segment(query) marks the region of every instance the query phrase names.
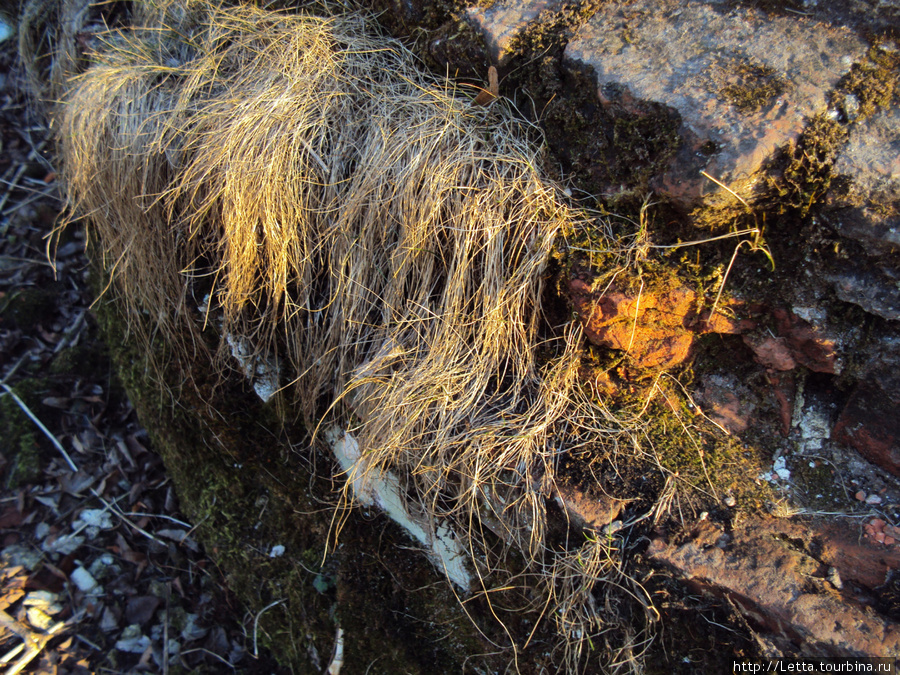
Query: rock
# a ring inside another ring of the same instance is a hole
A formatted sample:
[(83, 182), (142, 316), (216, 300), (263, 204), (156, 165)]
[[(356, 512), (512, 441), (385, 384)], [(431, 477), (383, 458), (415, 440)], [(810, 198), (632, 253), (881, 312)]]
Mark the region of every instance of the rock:
[(702, 378), (700, 390), (696, 394), (696, 401), (700, 403), (708, 417), (731, 433), (738, 434), (746, 430), (753, 418), (757, 405), (754, 401), (755, 395), (733, 375), (728, 373), (722, 374), (708, 374)]
[(512, 55), (510, 48), (513, 39), (519, 35), (545, 11), (555, 11), (567, 4), (571, 4), (571, 0), (518, 0), (510, 3), (495, 3), (485, 7), (472, 7), (467, 10), (467, 18), (483, 32), (491, 58), (495, 64), (504, 65)]
[(616, 498), (604, 493), (593, 484), (574, 486), (564, 481), (556, 485), (556, 501), (564, 511), (572, 524), (579, 528), (601, 530), (617, 519), (628, 501)]
[(897, 280), (884, 278), (878, 269), (859, 261), (852, 261), (847, 264), (843, 270), (827, 274), (826, 279), (832, 283), (837, 295), (841, 300), (858, 305), (868, 312), (890, 320), (900, 320), (900, 290), (897, 286)]
[(900, 245), (900, 109), (893, 105), (877, 111), (852, 126), (848, 141), (835, 160), (833, 186), (826, 196), (822, 220), (834, 233), (857, 244), (857, 248), (845, 254), (828, 276), (840, 299), (859, 305), (868, 312), (892, 320), (900, 319), (900, 263), (896, 257)]
[(784, 337), (792, 358), (799, 364), (814, 372), (833, 374), (839, 374), (841, 367), (837, 352), (839, 341), (835, 336), (830, 335), (821, 327), (813, 324), (794, 313), (782, 308), (776, 308), (772, 313), (777, 322), (778, 333)]
[(814, 372), (833, 374), (840, 374), (841, 364), (838, 354), (839, 337), (832, 334), (820, 325), (814, 325), (796, 314), (783, 308), (776, 308), (771, 311), (777, 327), (777, 337), (767, 328), (743, 335), (743, 340), (753, 352), (757, 362), (772, 371), (790, 371), (801, 365)]
[(782, 435), (787, 437), (791, 431), (793, 411), (796, 391), (796, 382), (792, 371), (775, 371), (771, 370), (766, 373), (767, 381), (771, 387), (777, 403)]
[(798, 139), (809, 117), (826, 110), (826, 95), (865, 53), (866, 44), (850, 30), (794, 15), (769, 15), (746, 6), (709, 1), (692, 3), (640, 1), (607, 5), (584, 25), (565, 49), (568, 61), (594, 68), (601, 105), (637, 110), (640, 102), (658, 102), (674, 110), (681, 117), (681, 147), (665, 172), (653, 180), (655, 189), (686, 206), (721, 191), (721, 187), (701, 174), (701, 170), (743, 196), (753, 196), (754, 176), (779, 147)]
[(786, 371), (793, 370), (797, 364), (792, 354), (786, 339), (782, 337), (774, 337), (763, 331), (758, 332), (760, 333), (744, 335), (743, 340), (754, 353), (756, 361), (768, 369), (775, 371)]
[[(754, 519), (731, 533), (732, 539), (721, 546), (723, 531), (708, 521), (698, 523), (685, 542), (669, 543), (661, 539), (654, 540), (647, 552), (650, 559), (676, 570), (692, 588), (728, 598), (782, 655), (897, 657), (900, 653), (900, 627), (863, 606), (847, 588), (847, 582), (860, 578), (851, 565), (862, 561), (852, 553), (833, 563), (828, 561), (838, 556), (847, 537), (836, 537), (832, 531), (818, 530), (812, 538), (804, 529), (782, 521), (776, 522)], [(879, 556), (877, 550), (865, 544), (857, 544), (871, 559)], [(843, 591), (833, 582), (840, 578)], [(891, 553), (891, 562), (896, 565), (896, 554)], [(817, 545), (808, 544), (818, 537)], [(878, 562), (885, 563), (885, 554)], [(878, 580), (878, 574), (868, 581)], [(847, 530), (848, 526), (834, 524)]]
[(838, 441), (854, 448), (869, 460), (896, 476), (900, 476), (900, 380), (895, 371), (885, 371), (869, 376), (858, 384), (840, 415), (834, 429), (833, 436)]
[[(591, 285), (581, 278), (573, 276), (569, 283), (570, 296), (589, 340), (595, 344), (626, 352), (634, 366), (640, 368), (669, 368), (685, 362), (689, 358), (697, 336), (706, 333), (740, 333), (756, 325), (751, 318), (734, 319), (719, 311), (711, 318), (708, 312), (701, 311), (706, 301), (694, 291), (680, 285), (658, 290), (646, 288), (626, 291), (614, 285), (598, 291), (592, 291)], [(745, 308), (733, 302), (729, 307), (732, 311)]]
[(834, 176), (841, 178), (827, 195), (826, 223), (840, 235), (857, 240), (864, 245), (869, 253), (876, 252), (887, 254), (900, 246), (900, 108), (890, 107), (876, 112), (853, 127), (848, 141), (837, 157), (833, 169)]

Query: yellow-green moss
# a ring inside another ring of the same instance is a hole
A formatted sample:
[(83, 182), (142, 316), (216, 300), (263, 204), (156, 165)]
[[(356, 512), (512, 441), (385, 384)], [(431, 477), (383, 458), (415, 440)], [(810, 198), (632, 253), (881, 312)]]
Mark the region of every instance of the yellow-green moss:
[(750, 61), (742, 61), (737, 63), (730, 68), (730, 76), (736, 80), (722, 87), (719, 92), (722, 97), (740, 111), (746, 114), (755, 112), (768, 105), (775, 99), (786, 91), (787, 83), (784, 77), (771, 67)]
[[(867, 60), (853, 65), (850, 71), (840, 80), (833, 95), (833, 103), (842, 111), (849, 121), (864, 119), (880, 109), (892, 105), (900, 94), (900, 52), (877, 45), (868, 50)], [(852, 102), (847, 99), (848, 94), (856, 99)]]

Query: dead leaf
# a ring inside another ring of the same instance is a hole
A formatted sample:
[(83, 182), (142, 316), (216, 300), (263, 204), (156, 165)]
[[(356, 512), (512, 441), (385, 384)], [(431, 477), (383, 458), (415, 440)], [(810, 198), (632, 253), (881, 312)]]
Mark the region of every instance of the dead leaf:
[(124, 456), (128, 463), (132, 468), (138, 468), (125, 442), (121, 440), (116, 440), (116, 446), (120, 453)]
[(154, 613), (161, 603), (160, 599), (154, 596), (149, 595), (130, 597), (127, 602), (124, 614), (125, 619), (128, 624), (137, 624), (142, 626), (153, 618)]
[(15, 570), (15, 573), (4, 577), (2, 587), (2, 593), (0, 593), (0, 610), (5, 610), (22, 598), (25, 594), (24, 590), (27, 578), (24, 572), (24, 568), (18, 566), (14, 568), (9, 571)]
[(92, 486), (97, 479), (81, 469), (74, 474), (64, 474), (58, 477), (58, 481), (62, 489), (70, 495), (78, 497), (83, 492)]
[(13, 505), (8, 505), (0, 514), (0, 529), (6, 529), (18, 527), (22, 524), (23, 518), (23, 513), (17, 509), (17, 507)]
[(488, 78), (489, 80), (488, 89), (482, 89), (473, 101), (473, 105), (484, 106), (489, 104), (494, 100), (499, 97), (499, 86), (498, 75), (496, 67), (490, 65), (488, 72)]
[(147, 448), (135, 437), (135, 434), (129, 434), (125, 440), (126, 443), (133, 456), (137, 457), (148, 452)]
[(49, 407), (59, 409), (67, 410), (71, 404), (71, 399), (64, 397), (49, 396), (42, 399), (42, 404)]

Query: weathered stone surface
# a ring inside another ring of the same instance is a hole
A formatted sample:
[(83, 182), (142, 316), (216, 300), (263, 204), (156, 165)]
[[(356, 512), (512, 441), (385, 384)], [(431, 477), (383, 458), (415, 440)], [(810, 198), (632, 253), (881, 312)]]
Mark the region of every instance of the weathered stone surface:
[(704, 171), (739, 193), (750, 196), (754, 175), (779, 147), (798, 138), (808, 117), (825, 110), (827, 93), (865, 52), (865, 43), (851, 31), (797, 16), (767, 15), (751, 8), (715, 2), (656, 2), (643, 0), (606, 6), (582, 27), (565, 50), (570, 61), (591, 66), (595, 71), (601, 104), (633, 107), (632, 102), (655, 101), (674, 109), (681, 116), (683, 145), (666, 172), (655, 179), (655, 189), (682, 203), (693, 203), (722, 189), (699, 172)]
[(735, 377), (727, 374), (708, 374), (702, 378), (700, 389), (696, 393), (695, 399), (702, 407), (707, 416), (729, 432), (737, 434), (746, 430), (750, 424), (757, 407), (754, 394)]
[(853, 447), (869, 460), (897, 476), (900, 476), (900, 379), (895, 372), (882, 372), (865, 379), (858, 384), (837, 421), (833, 435), (838, 441)]
[(790, 371), (771, 371), (767, 372), (767, 381), (770, 385), (778, 407), (778, 411), (781, 427), (780, 431), (784, 437), (789, 435), (792, 424), (792, 415), (796, 391), (796, 385), (794, 374)]
[(751, 348), (758, 363), (768, 369), (775, 371), (788, 371), (796, 368), (797, 363), (794, 359), (787, 341), (784, 337), (774, 337), (763, 331), (754, 334), (744, 335), (742, 340)]
[(589, 339), (595, 344), (626, 352), (634, 366), (640, 368), (655, 367), (668, 368), (684, 362), (688, 359), (697, 336), (706, 333), (740, 333), (756, 325), (752, 319), (733, 319), (719, 311), (712, 316), (704, 309), (705, 299), (687, 287), (675, 286), (663, 290), (641, 289), (625, 291), (615, 286), (593, 291), (590, 284), (581, 278), (573, 277), (569, 283), (570, 295)]
[(888, 274), (865, 261), (848, 261), (844, 270), (829, 272), (825, 278), (833, 284), (836, 294), (841, 300), (858, 305), (868, 312), (889, 320), (900, 320), (900, 289), (897, 285), (900, 281), (900, 275)]
[[(841, 581), (861, 578), (853, 566), (877, 559), (876, 567), (885, 568), (897, 562), (894, 552), (861, 543), (847, 550), (847, 557), (839, 557), (847, 537), (829, 530), (818, 529), (812, 538), (808, 533), (814, 524), (799, 528), (783, 521), (778, 523), (753, 519), (729, 534), (707, 521), (699, 522), (685, 542), (670, 543), (661, 538), (653, 541), (647, 553), (650, 559), (675, 569), (689, 584), (700, 590), (729, 598), (745, 615), (782, 653), (815, 656), (900, 656), (900, 627), (863, 606), (856, 594)], [(872, 562), (866, 580), (883, 582), (884, 576), (872, 572)]]
[[(853, 127), (848, 141), (836, 159), (833, 170), (835, 175), (846, 179), (843, 186), (831, 192), (829, 206), (834, 216), (828, 220), (839, 234), (856, 239), (865, 244), (888, 250), (900, 246), (900, 214), (895, 210), (900, 204), (900, 109), (892, 107), (880, 110)], [(885, 210), (890, 207), (891, 214), (885, 216)], [(851, 212), (836, 211), (843, 207)]]
[(740, 531), (745, 533), (754, 532), (759, 535), (782, 540), (790, 539), (799, 544), (806, 553), (824, 565), (835, 569), (844, 583), (852, 583), (864, 589), (874, 589), (884, 584), (894, 569), (900, 569), (900, 548), (888, 548), (860, 539), (858, 525), (845, 520), (832, 520), (808, 519), (804, 521), (754, 518), (741, 525)]
[(836, 159), (833, 171), (837, 177), (828, 195), (822, 219), (838, 235), (858, 242), (865, 254), (865, 261), (852, 255), (829, 276), (840, 298), (859, 305), (868, 312), (893, 320), (900, 319), (900, 260), (896, 257), (900, 246), (900, 109), (892, 107), (877, 112), (853, 127), (848, 142)]
[(627, 501), (604, 493), (592, 484), (576, 486), (566, 482), (562, 482), (556, 485), (555, 497), (558, 504), (564, 511), (571, 524), (579, 528), (586, 528), (599, 530), (614, 522), (619, 516)]
[(833, 374), (840, 374), (841, 366), (838, 350), (840, 339), (821, 325), (811, 323), (793, 312), (783, 308), (775, 308), (771, 313), (775, 321), (777, 334), (767, 328), (743, 335), (743, 341), (753, 350), (756, 362), (773, 371), (790, 371), (801, 365), (814, 372)]
[(472, 7), (467, 10), (467, 16), (483, 33), (492, 59), (495, 64), (504, 65), (511, 55), (510, 47), (514, 38), (521, 33), (544, 11), (554, 11), (571, 2), (571, 0), (505, 0), (486, 7)]
[(773, 312), (779, 335), (783, 336), (792, 355), (796, 362), (814, 372), (833, 374), (838, 374), (841, 367), (837, 351), (839, 340), (821, 327), (813, 324), (794, 313), (783, 308), (776, 308)]

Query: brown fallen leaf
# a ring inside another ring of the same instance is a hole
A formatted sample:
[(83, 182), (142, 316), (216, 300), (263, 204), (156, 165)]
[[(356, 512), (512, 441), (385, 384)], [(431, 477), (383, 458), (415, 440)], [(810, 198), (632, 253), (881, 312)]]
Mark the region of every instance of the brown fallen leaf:
[(41, 400), (42, 404), (49, 407), (59, 409), (68, 409), (72, 400), (66, 397), (47, 396)]
[(9, 505), (0, 512), (0, 529), (6, 529), (19, 527), (22, 523), (24, 517), (22, 512), (18, 509), (16, 505)]
[(153, 618), (154, 613), (161, 603), (160, 599), (154, 596), (149, 595), (130, 597), (127, 602), (124, 614), (125, 619), (128, 624), (137, 624), (142, 626)]
[(488, 72), (488, 78), (489, 80), (488, 89), (481, 90), (474, 100), (472, 104), (481, 106), (488, 105), (494, 100), (499, 97), (499, 86), (498, 75), (496, 67), (490, 65)]
[(67, 494), (77, 497), (81, 496), (81, 493), (91, 487), (97, 479), (84, 471), (81, 470), (73, 474), (63, 474), (57, 477), (60, 486)]

